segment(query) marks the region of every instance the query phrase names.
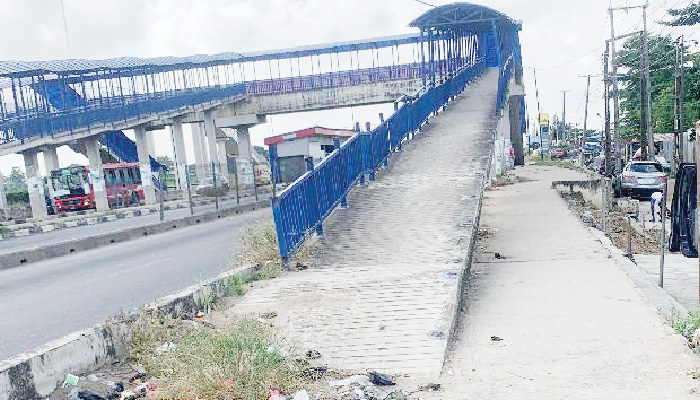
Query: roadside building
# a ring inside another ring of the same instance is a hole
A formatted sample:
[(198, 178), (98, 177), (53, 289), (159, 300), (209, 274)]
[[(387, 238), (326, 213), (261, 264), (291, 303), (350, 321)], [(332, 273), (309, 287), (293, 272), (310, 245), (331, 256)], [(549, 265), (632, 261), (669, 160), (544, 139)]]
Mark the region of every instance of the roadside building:
[(265, 138), (264, 142), (266, 146), (276, 146), (279, 162), (280, 182), (293, 182), (306, 171), (306, 157), (312, 157), (315, 165), (328, 155), (333, 152), (334, 146), (334, 139), (338, 138), (341, 144), (357, 133), (353, 130), (331, 129), (319, 127), (314, 127), (292, 132), (276, 136)]

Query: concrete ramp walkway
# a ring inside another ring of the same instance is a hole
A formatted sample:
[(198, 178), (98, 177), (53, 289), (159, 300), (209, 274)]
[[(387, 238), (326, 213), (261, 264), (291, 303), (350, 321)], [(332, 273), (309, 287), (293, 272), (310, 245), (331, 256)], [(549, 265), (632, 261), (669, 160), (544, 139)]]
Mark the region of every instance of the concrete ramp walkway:
[(495, 119), (495, 99), (498, 71), (488, 70), (442, 113), (401, 153), (392, 158), (388, 170), (366, 187), (353, 190), (349, 199), (349, 209), (337, 209), (325, 225), (325, 235), (319, 246), (319, 267), (274, 280), (248, 293), (233, 309), (234, 313), (278, 312), (277, 322), (300, 348), (319, 350), (324, 357), (322, 361), (331, 367), (352, 370), (374, 369), (390, 373), (416, 373), (436, 377), (442, 369), (446, 346), (456, 314), (460, 284), (478, 219), (478, 214)]
[[(684, 339), (665, 323), (652, 304), (653, 294), (640, 283), (634, 283), (600, 242), (601, 236), (591, 231), (567, 208), (567, 204), (551, 186), (551, 181), (580, 179), (582, 174), (554, 167), (527, 166), (516, 170), (516, 175), (527, 181), (485, 192), (480, 229), (488, 235), (481, 235), (474, 257), (466, 304), (442, 378), (443, 391), (419, 396), (424, 399), (492, 399), (496, 400), (535, 399), (547, 400), (574, 399), (668, 400), (697, 399), (699, 383), (690, 376), (700, 368), (700, 356), (689, 350)], [(496, 335), (503, 340), (491, 340)]]

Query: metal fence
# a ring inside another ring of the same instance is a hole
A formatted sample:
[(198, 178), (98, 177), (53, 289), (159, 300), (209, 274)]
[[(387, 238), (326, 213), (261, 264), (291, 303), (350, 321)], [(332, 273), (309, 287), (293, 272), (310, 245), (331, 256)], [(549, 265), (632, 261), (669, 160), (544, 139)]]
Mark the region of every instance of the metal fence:
[[(481, 74), (485, 63), (481, 60), (459, 70), (455, 74), (436, 86), (422, 89), (418, 96), (404, 100), (402, 105), (396, 109), (393, 115), (370, 132), (360, 132), (341, 145), (336, 141), (334, 151), (317, 165), (309, 163), (307, 172), (273, 199), (273, 213), (277, 231), (281, 258), (286, 261), (302, 244), (313, 231), (322, 234), (324, 221), (337, 206), (346, 206), (348, 193), (358, 181), (364, 181), (366, 173), (370, 175), (370, 180), (374, 179), (374, 172), (384, 165), (391, 154), (401, 147), (403, 141), (408, 139), (410, 134), (417, 131), (428, 119), (431, 114), (435, 113), (463, 90), (468, 83)], [(277, 164), (276, 149), (270, 148), (273, 180), (277, 178)]]

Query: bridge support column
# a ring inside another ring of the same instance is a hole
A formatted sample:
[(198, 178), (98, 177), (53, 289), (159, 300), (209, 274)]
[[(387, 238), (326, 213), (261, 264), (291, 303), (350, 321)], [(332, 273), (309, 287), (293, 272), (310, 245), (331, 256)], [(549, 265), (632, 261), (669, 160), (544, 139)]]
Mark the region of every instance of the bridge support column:
[(202, 125), (202, 123), (192, 123), (192, 135), (193, 149), (195, 160), (195, 171), (199, 180), (201, 180), (206, 176), (207, 166), (209, 163), (206, 151), (206, 142)]
[(149, 149), (149, 135), (143, 126), (138, 126), (134, 128), (140, 172), (142, 184), (141, 184), (145, 199), (146, 204), (150, 205), (156, 203), (156, 196), (155, 187), (152, 178)]
[(221, 175), (225, 177), (230, 184), (228, 168), (228, 164), (226, 144), (227, 144), (228, 138), (225, 137), (221, 138), (217, 138), (218, 158), (218, 162), (221, 169), (220, 171)]
[(4, 183), (2, 174), (0, 174), (0, 209), (4, 209), (8, 208), (8, 204), (7, 197), (6, 189)]
[(28, 150), (23, 153), (26, 172), (26, 177), (29, 196), (30, 205), (32, 213), (32, 217), (36, 219), (46, 219), (47, 215), (43, 184), (42, 180), (38, 175), (38, 159), (36, 150)]
[(187, 163), (185, 149), (184, 137), (181, 119), (175, 117), (172, 127), (172, 133), (174, 148), (174, 163), (177, 180), (177, 189), (181, 191), (186, 190), (186, 167)]
[(148, 139), (148, 145), (150, 157), (151, 156), (155, 158), (156, 154), (155, 139), (155, 131), (147, 131)]
[(210, 110), (204, 112), (204, 126), (207, 139), (209, 157), (210, 171), (211, 173), (211, 164), (214, 164), (217, 172), (221, 172), (221, 167), (219, 163), (218, 157), (217, 138), (217, 131), (214, 119)]
[(252, 146), (249, 131), (247, 126), (236, 126), (238, 148), (237, 167), (238, 181), (240, 186), (244, 188), (254, 187), (255, 182), (253, 156), (252, 153)]
[(59, 169), (59, 162), (58, 157), (55, 146), (46, 146), (42, 151), (43, 155), (48, 187), (49, 195), (52, 201), (55, 197), (54, 193), (54, 189), (51, 178), (51, 172)]
[(510, 96), (508, 105), (510, 129), (510, 139), (514, 149), (514, 165), (519, 166), (524, 165), (524, 156), (523, 141), (522, 122), (520, 116), (520, 108), (522, 96)]
[(89, 161), (89, 180), (94, 192), (96, 207), (97, 211), (104, 211), (109, 210), (108, 200), (105, 186), (104, 175), (100, 153), (100, 145), (97, 137), (92, 137), (84, 139), (84, 141)]

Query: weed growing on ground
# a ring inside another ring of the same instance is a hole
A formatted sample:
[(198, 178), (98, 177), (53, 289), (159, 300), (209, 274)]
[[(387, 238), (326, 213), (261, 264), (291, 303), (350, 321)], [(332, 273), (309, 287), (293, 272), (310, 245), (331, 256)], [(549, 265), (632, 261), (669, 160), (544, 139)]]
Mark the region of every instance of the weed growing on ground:
[(686, 338), (691, 339), (696, 330), (700, 327), (700, 310), (691, 311), (685, 316), (680, 315), (677, 311), (673, 310), (671, 312), (671, 321), (672, 325), (675, 330)]
[(232, 276), (227, 279), (226, 285), (228, 289), (228, 293), (233, 295), (240, 296), (245, 292), (243, 288), (245, 284), (244, 279), (239, 276)]
[(187, 333), (171, 351), (154, 355), (146, 366), (149, 373), (153, 374), (159, 381), (158, 399), (231, 399), (248, 400), (267, 398), (269, 388), (280, 388), (283, 392), (292, 393), (307, 383), (302, 370), (302, 366), (296, 360), (302, 358), (289, 353), (277, 332), (268, 326), (254, 320), (243, 320), (225, 328), (194, 330)]
[(274, 224), (270, 221), (265, 221), (259, 223), (248, 225), (242, 235), (240, 235), (238, 246), (238, 251), (234, 257), (233, 262), (234, 267), (246, 264), (263, 265), (269, 261), (280, 261), (276, 230)]
[(199, 284), (200, 288), (199, 292), (198, 303), (199, 310), (200, 310), (207, 314), (211, 311), (214, 300), (214, 294), (212, 288), (207, 284), (200, 280)]

